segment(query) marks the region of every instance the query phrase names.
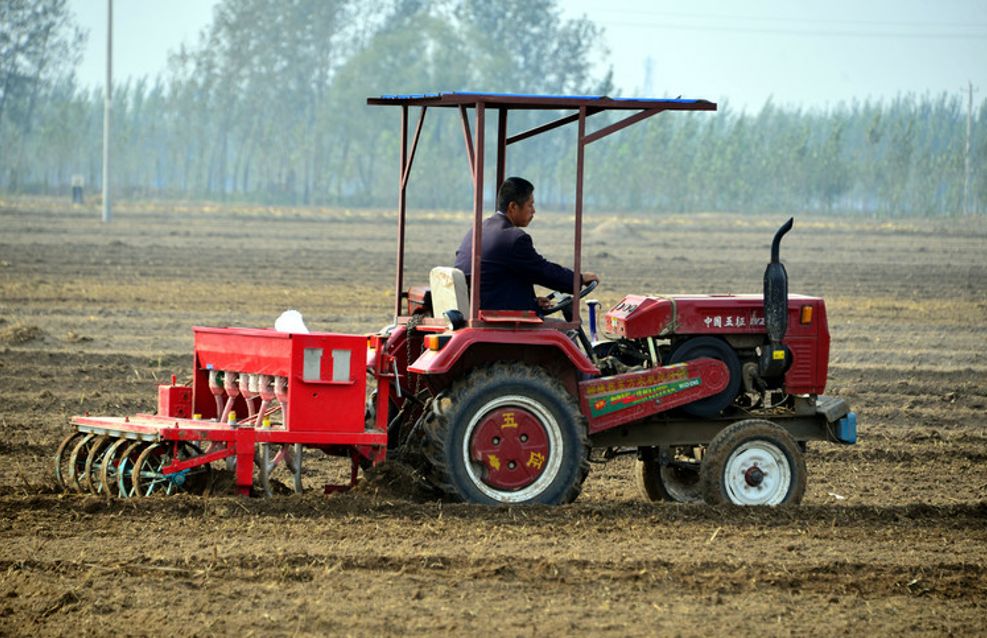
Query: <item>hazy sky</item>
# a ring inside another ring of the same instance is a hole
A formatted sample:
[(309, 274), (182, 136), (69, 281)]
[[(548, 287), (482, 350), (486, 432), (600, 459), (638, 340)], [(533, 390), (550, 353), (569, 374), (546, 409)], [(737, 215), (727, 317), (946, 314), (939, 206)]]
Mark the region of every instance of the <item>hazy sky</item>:
[[(821, 107), (855, 99), (890, 98), (900, 93), (959, 93), (970, 80), (979, 91), (974, 99), (982, 100), (987, 89), (987, 0), (747, 0), (741, 3), (724, 0), (563, 0), (560, 4), (568, 18), (584, 14), (604, 28), (616, 85), (624, 95), (678, 96), (725, 100), (734, 107), (758, 110), (770, 96), (778, 104)], [(114, 0), (114, 78), (145, 75), (154, 76), (165, 71), (168, 52), (184, 43), (195, 44), (199, 31), (209, 24), (215, 0)], [(85, 84), (102, 83), (104, 77), (106, 0), (69, 0), (80, 24), (90, 32), (87, 52), (78, 73)], [(650, 64), (650, 85), (645, 81)]]

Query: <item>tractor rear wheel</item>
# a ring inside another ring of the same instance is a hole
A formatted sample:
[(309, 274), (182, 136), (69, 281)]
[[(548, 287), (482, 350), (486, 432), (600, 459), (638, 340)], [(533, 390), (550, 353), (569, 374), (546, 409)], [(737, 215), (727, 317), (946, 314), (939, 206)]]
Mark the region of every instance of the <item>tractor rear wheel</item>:
[(729, 376), (727, 387), (719, 393), (680, 407), (683, 413), (699, 418), (710, 418), (718, 416), (722, 411), (731, 405), (739, 393), (742, 379), (742, 370), (739, 357), (730, 345), (721, 339), (709, 336), (701, 336), (689, 339), (677, 345), (669, 355), (667, 363), (671, 364), (684, 362), (704, 357), (719, 360), (726, 365)]
[(500, 363), (475, 370), (465, 379), (453, 386), (448, 407), (439, 413), (429, 428), (426, 456), (433, 468), (435, 482), (448, 495), (463, 501), (490, 504), (558, 504), (571, 502), (577, 497), (589, 469), (589, 444), (586, 425), (575, 401), (561, 383), (539, 368), (525, 365)]
[(635, 461), (634, 470), (635, 482), (641, 495), (648, 501), (663, 501), (683, 503), (695, 503), (703, 501), (699, 484), (699, 463), (692, 464), (672, 458), (668, 463), (662, 464), (661, 459), (662, 451), (670, 456), (675, 455), (676, 449), (645, 448), (641, 458)]
[(704, 500), (711, 504), (766, 505), (797, 504), (801, 502), (806, 486), (806, 468), (803, 456), (796, 442), (786, 430), (769, 421), (761, 419), (748, 419), (730, 425), (715, 436), (707, 448), (700, 468), (700, 484)]

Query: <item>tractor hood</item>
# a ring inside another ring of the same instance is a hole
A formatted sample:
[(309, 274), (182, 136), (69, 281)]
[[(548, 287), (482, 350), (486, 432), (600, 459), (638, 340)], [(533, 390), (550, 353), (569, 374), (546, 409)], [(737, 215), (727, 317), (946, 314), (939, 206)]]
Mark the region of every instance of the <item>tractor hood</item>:
[[(673, 334), (765, 334), (765, 324), (763, 296), (758, 294), (730, 295), (708, 295), (643, 296), (639, 295), (628, 295), (604, 315), (603, 330), (610, 335), (632, 339), (651, 337), (666, 337)], [(792, 294), (789, 299), (790, 313), (805, 305), (820, 306), (823, 302), (819, 298)]]

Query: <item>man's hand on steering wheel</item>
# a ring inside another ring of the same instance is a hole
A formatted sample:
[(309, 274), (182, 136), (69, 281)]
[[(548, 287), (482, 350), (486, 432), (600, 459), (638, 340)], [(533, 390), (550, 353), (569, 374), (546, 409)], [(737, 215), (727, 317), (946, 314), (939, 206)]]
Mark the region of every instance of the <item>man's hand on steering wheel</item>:
[[(542, 311), (541, 315), (546, 316), (564, 309), (570, 307), (573, 301), (573, 296), (567, 293), (552, 292), (548, 297), (541, 297), (537, 299)], [(579, 298), (583, 298), (598, 286), (600, 280), (597, 274), (590, 272), (586, 272), (581, 275), (583, 286), (579, 293)]]

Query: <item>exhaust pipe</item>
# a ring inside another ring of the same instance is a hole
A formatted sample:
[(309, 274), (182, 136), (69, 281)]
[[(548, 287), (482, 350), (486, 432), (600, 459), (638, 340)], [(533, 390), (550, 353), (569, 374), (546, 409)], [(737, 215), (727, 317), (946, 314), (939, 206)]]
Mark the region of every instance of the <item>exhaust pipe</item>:
[(782, 239), (793, 227), (794, 219), (791, 218), (779, 228), (774, 237), (771, 249), (771, 260), (764, 273), (763, 299), (766, 331), (771, 344), (763, 348), (759, 364), (759, 371), (762, 377), (775, 377), (783, 375), (790, 366), (792, 361), (791, 352), (782, 342), (787, 331), (788, 313), (788, 278), (786, 269), (780, 261), (780, 244)]

